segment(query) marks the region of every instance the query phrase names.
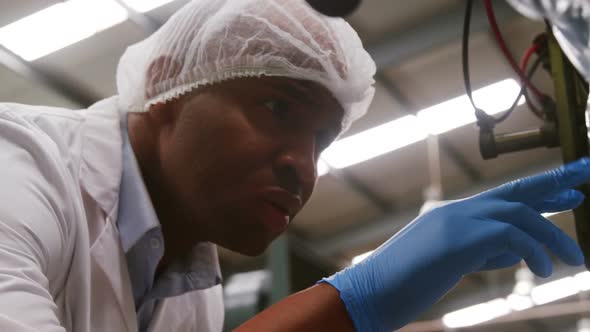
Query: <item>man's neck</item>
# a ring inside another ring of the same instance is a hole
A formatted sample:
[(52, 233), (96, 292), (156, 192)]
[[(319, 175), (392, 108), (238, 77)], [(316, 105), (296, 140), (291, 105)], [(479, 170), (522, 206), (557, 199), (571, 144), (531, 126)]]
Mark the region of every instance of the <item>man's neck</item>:
[(163, 271), (174, 261), (186, 256), (194, 246), (196, 242), (195, 233), (187, 230), (182, 225), (187, 224), (183, 211), (179, 211), (174, 204), (174, 193), (169, 191), (163, 181), (162, 182), (160, 156), (158, 147), (159, 141), (158, 129), (154, 127), (146, 113), (129, 113), (127, 117), (127, 126), (130, 144), (139, 166), (142, 178), (155, 211), (162, 228), (165, 246), (165, 251), (156, 271), (157, 276)]

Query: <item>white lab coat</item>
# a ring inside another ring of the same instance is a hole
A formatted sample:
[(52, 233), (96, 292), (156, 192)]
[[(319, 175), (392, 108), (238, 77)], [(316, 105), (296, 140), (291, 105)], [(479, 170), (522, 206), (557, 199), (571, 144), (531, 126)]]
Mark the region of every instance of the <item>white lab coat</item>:
[[(13, 104), (0, 104), (0, 331), (70, 331), (75, 332), (98, 331), (137, 331), (136, 315), (127, 267), (116, 224), (120, 180), (122, 172), (120, 118), (116, 105), (116, 98), (110, 98), (82, 111)], [(149, 331), (221, 331), (223, 322), (223, 306), (220, 285), (208, 289), (195, 291), (163, 300), (157, 307)]]

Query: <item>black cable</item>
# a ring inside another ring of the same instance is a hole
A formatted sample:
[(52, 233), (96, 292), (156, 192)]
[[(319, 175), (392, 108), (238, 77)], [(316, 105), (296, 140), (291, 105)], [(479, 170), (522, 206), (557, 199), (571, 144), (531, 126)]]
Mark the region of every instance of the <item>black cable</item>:
[(477, 110), (472, 98), (469, 68), (469, 49), (468, 45), (469, 41), (469, 28), (472, 9), (473, 1), (471, 0), (466, 0), (466, 8), (464, 20), (462, 42), (462, 62), (463, 76), (465, 88), (467, 94), (472, 104), (473, 108)]
[(475, 111), (476, 118), (478, 119), (478, 124), (480, 121), (485, 122), (484, 118), (487, 118), (485, 113), (481, 110), (477, 108), (472, 97), (472, 91), (470, 79), (469, 64), (469, 40), (470, 26), (471, 16), (473, 4), (473, 0), (466, 0), (466, 7), (464, 19), (462, 42), (462, 60), (463, 76), (466, 93)]
[(540, 119), (544, 119), (544, 117), (543, 112), (538, 110), (539, 108), (543, 108), (542, 106), (538, 107), (533, 103), (533, 99), (528, 92), (528, 89), (525, 89), (523, 95), (525, 98), (525, 100), (529, 110), (538, 118)]
[(475, 111), (478, 126), (483, 129), (483, 128), (491, 130), (497, 122), (494, 117), (489, 115), (481, 109), (476, 106), (472, 96), (472, 91), (470, 79), (469, 64), (469, 42), (470, 24), (473, 4), (473, 0), (466, 0), (466, 6), (463, 29), (462, 44), (462, 60), (463, 76), (466, 93)]
[[(529, 87), (527, 86), (523, 94), (525, 98), (529, 110), (539, 119), (544, 120), (548, 115), (547, 103), (551, 103), (551, 99), (547, 94), (543, 94), (541, 98), (537, 100), (541, 105), (540, 107), (535, 106), (533, 103), (534, 98), (529, 94)], [(537, 55), (538, 59), (541, 59), (541, 64), (543, 64), (543, 60), (548, 56), (548, 51), (546, 48), (547, 45), (544, 45), (542, 50), (537, 51)], [(522, 69), (527, 71), (527, 79), (530, 81), (537, 69), (537, 67), (533, 66), (534, 67), (524, 68)]]
[(475, 111), (475, 115), (477, 119), (477, 124), (483, 129), (492, 129), (496, 124), (505, 120), (513, 112), (517, 105), (519, 100), (526, 92), (526, 86), (525, 79), (530, 80), (530, 76), (534, 74), (541, 63), (541, 57), (537, 58), (530, 70), (521, 82), (521, 89), (517, 97), (509, 109), (499, 117), (495, 118), (476, 106), (472, 96), (472, 91), (470, 79), (469, 64), (469, 40), (470, 24), (473, 5), (473, 0), (466, 0), (466, 6), (463, 29), (462, 44), (462, 60), (463, 76), (466, 93)]
[[(527, 89), (524, 79), (521, 83), (521, 89), (518, 95), (509, 109), (503, 114), (499, 117), (495, 119), (496, 123), (500, 123), (510, 116), (511, 113), (515, 110), (519, 100), (524, 94)], [(530, 80), (542, 62), (542, 57), (537, 57), (537, 58), (531, 67), (526, 76), (527, 79)]]

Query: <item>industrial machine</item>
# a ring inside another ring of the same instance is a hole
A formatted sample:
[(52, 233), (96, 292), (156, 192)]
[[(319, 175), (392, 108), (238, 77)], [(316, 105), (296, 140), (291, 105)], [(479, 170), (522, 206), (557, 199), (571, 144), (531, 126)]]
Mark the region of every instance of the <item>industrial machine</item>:
[[(498, 117), (491, 116), (477, 106), (471, 97), (471, 89), (469, 77), (469, 27), (473, 1), (469, 0), (466, 4), (465, 18), (463, 30), (462, 59), (465, 87), (474, 109), (480, 131), (479, 139), (481, 156), (485, 159), (494, 158), (501, 154), (541, 147), (560, 147), (564, 164), (589, 155), (587, 117), (590, 110), (587, 105), (589, 69), (586, 62), (589, 45), (583, 41), (590, 27), (590, 16), (583, 10), (590, 11), (590, 4), (586, 2), (566, 1), (547, 1), (540, 5), (538, 1), (520, 0), (508, 1), (520, 12), (532, 18), (544, 19), (547, 29), (535, 38), (519, 64), (514, 60), (505, 43), (495, 18), (491, 0), (484, 0), (486, 13), (491, 30), (501, 50), (521, 80), (521, 90), (511, 107)], [(508, 119), (521, 97), (526, 99), (528, 108), (544, 123), (538, 128), (509, 133), (496, 133), (494, 129), (495, 125)], [(586, 199), (580, 207), (573, 210), (578, 241), (585, 255), (585, 265), (590, 270), (590, 200)], [(551, 73), (554, 89), (553, 98), (541, 91), (532, 84), (530, 79), (539, 67)], [(579, 189), (589, 198), (590, 186), (586, 185)], [(529, 60), (534, 56), (536, 60), (531, 65)]]
[[(469, 28), (473, 4), (473, 0), (467, 0), (463, 30), (463, 71), (466, 91), (474, 108), (480, 132), (479, 138), (481, 155), (485, 159), (494, 158), (501, 154), (541, 147), (561, 147), (563, 163), (570, 162), (590, 154), (588, 140), (589, 135), (587, 123), (590, 112), (588, 105), (588, 81), (590, 77), (590, 3), (584, 1), (566, 0), (550, 0), (546, 1), (526, 0), (507, 0), (513, 7), (523, 14), (534, 19), (544, 19), (547, 30), (539, 34), (523, 57), (521, 65), (517, 63), (507, 48), (495, 18), (491, 0), (484, 0), (488, 22), (499, 46), (514, 70), (521, 79), (521, 90), (511, 107), (498, 117), (494, 117), (477, 107), (471, 96), (471, 87), (469, 75)], [(509, 133), (495, 133), (495, 125), (508, 119), (522, 97), (526, 99), (528, 108), (537, 116), (543, 120), (543, 125), (538, 128)], [(585, 265), (590, 270), (590, 199), (586, 199), (581, 206), (574, 210), (577, 238), (586, 258)], [(345, 16), (353, 12), (362, 0), (333, 1), (329, 0), (306, 0), (310, 5), (323, 14), (331, 16)], [(550, 73), (553, 80), (554, 90), (553, 98), (542, 92), (530, 82), (530, 78), (540, 67)], [(590, 185), (579, 188), (587, 197), (590, 197)], [(532, 65), (529, 60), (536, 57)]]

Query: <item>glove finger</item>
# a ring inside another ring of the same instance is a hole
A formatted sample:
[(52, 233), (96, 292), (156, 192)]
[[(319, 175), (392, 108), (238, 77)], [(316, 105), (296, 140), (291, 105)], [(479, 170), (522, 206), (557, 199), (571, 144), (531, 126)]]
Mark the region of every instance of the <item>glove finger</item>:
[(584, 257), (582, 251), (575, 241), (550, 221), (531, 208), (524, 204), (520, 203), (506, 202), (498, 201), (489, 204), (489, 208), (493, 209), (493, 212), (489, 212), (491, 218), (508, 223), (514, 226), (548, 248), (558, 257), (567, 264), (576, 266), (584, 263)]
[(506, 233), (502, 235), (504, 243), (508, 252), (518, 255), (523, 258), (531, 271), (535, 274), (541, 277), (547, 277), (551, 275), (552, 271), (552, 263), (550, 258), (543, 248), (541, 244), (531, 237), (531, 236), (515, 227), (508, 227)]
[(474, 218), (483, 221), (471, 230), (471, 236), (467, 237), (469, 242), (466, 247), (472, 249), (461, 251), (462, 256), (458, 258), (461, 262), (460, 268), (458, 272), (464, 275), (471, 272), (480, 270), (486, 265), (488, 260), (509, 254), (515, 255), (524, 259), (532, 272), (541, 277), (548, 277), (552, 272), (552, 266), (551, 259), (545, 251), (542, 244), (537, 241), (527, 233), (508, 223), (502, 221), (489, 218)]
[(543, 200), (530, 204), (531, 208), (532, 208), (540, 213), (551, 212), (559, 212), (573, 209), (579, 206), (585, 199), (585, 195), (581, 192), (572, 188), (567, 190), (563, 191), (556, 194), (550, 195)]
[(510, 182), (488, 191), (482, 194), (507, 200), (528, 203), (544, 199), (548, 195), (568, 189), (574, 188), (590, 181), (590, 158), (583, 158), (576, 161), (548, 171), (540, 174), (524, 178)]
[(512, 253), (507, 253), (490, 259), (478, 270), (481, 271), (485, 271), (490, 270), (501, 269), (513, 266), (521, 262), (523, 258), (519, 256)]

